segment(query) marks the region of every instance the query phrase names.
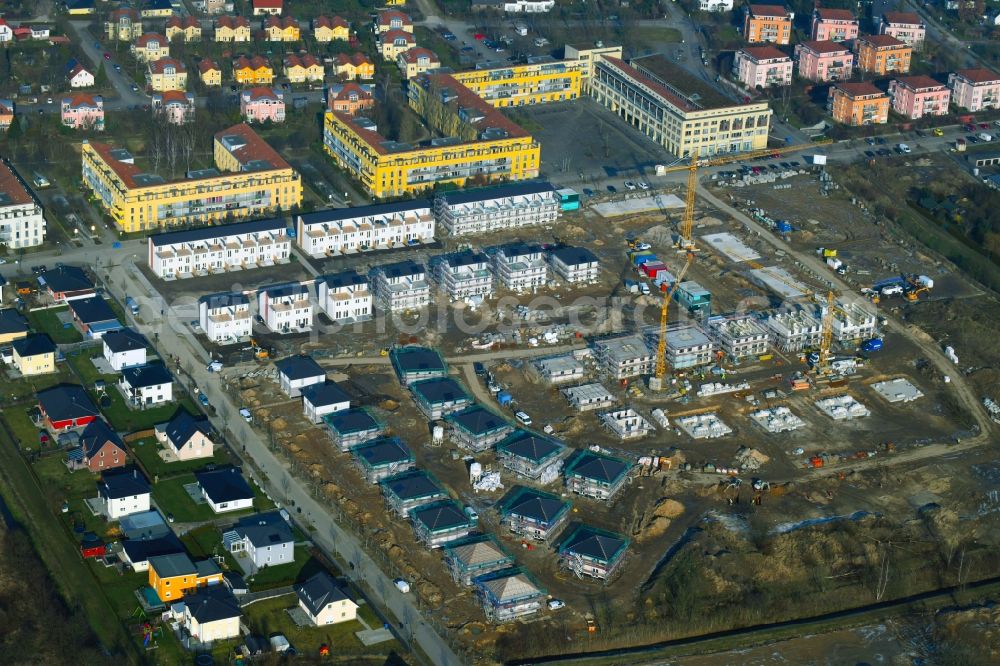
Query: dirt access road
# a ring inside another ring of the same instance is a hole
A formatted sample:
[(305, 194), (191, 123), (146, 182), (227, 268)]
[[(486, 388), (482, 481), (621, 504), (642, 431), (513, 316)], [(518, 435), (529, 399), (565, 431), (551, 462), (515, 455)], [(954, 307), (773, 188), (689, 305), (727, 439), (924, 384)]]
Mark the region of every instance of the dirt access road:
[[(972, 415), (979, 429), (979, 434), (954, 445), (939, 444), (921, 447), (912, 451), (895, 455), (891, 459), (893, 463), (919, 460), (936, 457), (943, 453), (975, 447), (988, 442), (993, 426), (978, 397), (957, 367), (949, 361), (938, 344), (920, 328), (905, 325), (892, 317), (886, 315), (888, 329), (904, 337), (921, 350), (940, 373), (951, 378), (950, 386), (961, 405)], [(853, 289), (828, 268), (819, 258), (810, 253), (796, 250), (782, 239), (712, 193), (699, 183), (699, 193), (707, 201), (739, 221), (776, 249), (782, 250), (818, 275), (824, 275), (832, 283), (835, 290), (842, 294), (853, 293)], [(824, 473), (837, 473), (846, 468), (870, 466), (881, 463), (884, 458), (865, 461), (849, 465), (840, 465)]]

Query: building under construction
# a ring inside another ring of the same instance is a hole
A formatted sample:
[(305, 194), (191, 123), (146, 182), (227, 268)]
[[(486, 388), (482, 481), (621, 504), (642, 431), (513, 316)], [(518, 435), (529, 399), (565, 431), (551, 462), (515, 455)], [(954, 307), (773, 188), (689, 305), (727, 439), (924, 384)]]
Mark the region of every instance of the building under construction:
[(770, 345), (770, 337), (767, 330), (755, 318), (748, 314), (733, 314), (735, 315), (716, 316), (709, 318), (707, 322), (707, 330), (720, 349), (729, 359), (738, 360), (759, 356), (766, 353)]
[(565, 445), (554, 439), (526, 431), (518, 430), (496, 445), (497, 463), (520, 476), (545, 483), (554, 481), (562, 467), (563, 459), (571, 452)]
[(877, 317), (875, 312), (869, 304), (860, 302), (846, 302), (838, 300), (833, 310), (832, 324), (833, 340), (840, 342), (869, 339), (875, 336), (877, 323)]
[(667, 330), (666, 341), (666, 362), (674, 369), (681, 369), (710, 364), (713, 360), (714, 345), (712, 341), (701, 328), (693, 324), (683, 324)]
[(531, 488), (517, 486), (499, 501), (498, 508), (502, 525), (506, 525), (511, 532), (523, 538), (529, 538), (540, 541), (548, 541), (558, 532), (569, 516), (571, 504), (552, 494)]
[(491, 623), (502, 623), (512, 621), (520, 617), (533, 614), (540, 610), (547, 593), (526, 571), (520, 568), (514, 568), (494, 572), (475, 579), (474, 586), (487, 618)]
[(652, 374), (655, 364), (655, 356), (641, 336), (637, 335), (622, 335), (594, 341), (592, 345), (596, 359), (604, 372), (617, 380)]
[(775, 346), (783, 351), (798, 352), (805, 348), (818, 346), (821, 342), (822, 336), (822, 321), (804, 308), (797, 308), (769, 311), (763, 315), (762, 323), (770, 335)]
[(606, 501), (611, 499), (626, 485), (634, 465), (623, 459), (585, 450), (571, 460), (564, 473), (566, 488), (570, 491), (580, 495)]
[(505, 551), (495, 536), (486, 534), (443, 545), (444, 561), (455, 583), (471, 587), (475, 578), (500, 570), (509, 568), (515, 564), (515, 558)]
[(628, 538), (584, 524), (580, 524), (563, 540), (558, 549), (560, 565), (581, 577), (585, 575), (602, 580), (607, 580), (613, 577), (624, 561), (629, 543)]

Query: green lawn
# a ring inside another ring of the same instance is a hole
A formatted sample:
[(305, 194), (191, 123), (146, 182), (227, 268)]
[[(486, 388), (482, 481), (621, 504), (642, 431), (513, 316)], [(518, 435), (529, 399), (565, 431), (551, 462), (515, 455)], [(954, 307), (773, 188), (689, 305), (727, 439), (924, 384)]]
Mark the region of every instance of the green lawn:
[(215, 514), (207, 503), (197, 504), (193, 501), (184, 488), (184, 484), (195, 483), (196, 479), (193, 472), (188, 472), (154, 484), (152, 491), (152, 498), (164, 513), (173, 513), (176, 522), (204, 522), (224, 517), (234, 519), (255, 512), (266, 511), (274, 508), (274, 504), (260, 493), (254, 484), (250, 484), (254, 491), (256, 496), (253, 510), (237, 511), (224, 514)]
[(213, 457), (186, 461), (166, 462), (158, 455), (161, 448), (154, 436), (129, 443), (129, 449), (140, 462), (152, 481), (158, 476), (162, 479), (166, 479), (176, 475), (188, 473), (202, 468), (209, 464), (223, 465), (231, 462), (227, 452), (223, 446), (215, 447)]
[(69, 309), (64, 307), (28, 312), (27, 317), (33, 330), (40, 333), (47, 333), (58, 345), (82, 341), (82, 335), (75, 327), (65, 328), (58, 317), (58, 313), (65, 312)]
[(254, 633), (266, 636), (276, 633), (284, 634), (300, 654), (314, 654), (324, 642), (329, 645), (333, 655), (344, 654), (386, 654), (401, 649), (397, 641), (389, 641), (367, 648), (354, 636), (355, 632), (364, 630), (364, 626), (357, 620), (319, 627), (297, 627), (285, 610), (298, 604), (294, 594), (258, 602), (246, 607), (244, 620)]
[(251, 592), (285, 586), (300, 582), (322, 569), (322, 565), (313, 559), (308, 550), (303, 547), (295, 547), (294, 552), (294, 561), (290, 563), (276, 566), (265, 567), (247, 579)]
[(92, 362), (93, 358), (102, 356), (103, 352), (103, 346), (97, 346), (68, 354), (66, 357), (67, 362), (77, 375), (80, 381), (87, 387), (92, 387), (97, 380), (102, 379), (110, 386), (116, 382), (118, 378), (117, 374), (106, 375), (99, 372)]
[[(193, 415), (198, 413), (192, 401), (187, 397), (159, 406), (143, 409), (130, 409), (126, 404), (124, 398), (116, 388), (109, 386), (106, 393), (111, 403), (107, 406), (101, 406), (101, 410), (105, 417), (116, 430), (128, 432), (134, 432), (151, 428), (157, 424), (169, 421), (175, 413), (179, 405)], [(88, 386), (88, 390), (95, 404), (99, 404), (97, 392)]]
[(39, 434), (40, 430), (32, 421), (28, 414), (29, 407), (23, 406), (16, 406), (3, 410), (3, 417), (11, 433), (16, 439), (22, 450), (29, 451), (36, 451), (40, 449)]

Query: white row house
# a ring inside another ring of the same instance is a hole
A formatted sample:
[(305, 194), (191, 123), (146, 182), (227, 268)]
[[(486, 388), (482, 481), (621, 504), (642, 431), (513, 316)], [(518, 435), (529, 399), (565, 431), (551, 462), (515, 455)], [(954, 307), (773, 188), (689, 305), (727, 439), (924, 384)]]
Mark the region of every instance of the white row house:
[(453, 254), (442, 257), (435, 267), (436, 278), (438, 283), (447, 293), (452, 300), (469, 300), (477, 298), (485, 299), (491, 296), (493, 292), (493, 275), (490, 270), (489, 259), (482, 253), (467, 251)]
[(305, 332), (311, 330), (313, 319), (313, 309), (308, 286), (300, 283), (289, 283), (262, 288), (258, 293), (258, 313), (270, 330), (278, 333)]
[(382, 309), (389, 312), (400, 312), (420, 309), (427, 306), (430, 300), (430, 290), (424, 266), (411, 260), (377, 267), (371, 275), (376, 299)]
[(400, 248), (433, 242), (435, 234), (435, 221), (429, 200), (420, 199), (352, 208), (329, 209), (296, 216), (297, 242), (304, 252), (314, 258), (348, 255), (369, 250)]
[(244, 293), (219, 293), (203, 296), (199, 300), (199, 325), (210, 341), (220, 343), (234, 342), (251, 336), (253, 323), (249, 298)]
[(451, 236), (458, 236), (514, 228), (556, 223), (561, 210), (561, 198), (550, 183), (541, 181), (508, 184), (492, 187), (448, 192), (439, 194), (434, 200), (434, 210), (439, 223)]
[(270, 219), (240, 223), (217, 225), (191, 230), (165, 233), (150, 236), (148, 242), (148, 263), (153, 274), (164, 279), (180, 278), (288, 263), (290, 259), (291, 243), (284, 221), (280, 219)]
[(349, 271), (317, 278), (316, 285), (318, 306), (332, 321), (340, 323), (350, 323), (364, 321), (372, 318), (374, 306), (369, 280), (355, 272)]
[(492, 266), (495, 276), (504, 287), (516, 292), (528, 291), (545, 285), (548, 280), (548, 265), (545, 260), (542, 247), (532, 244), (512, 244), (498, 248), (492, 257)]

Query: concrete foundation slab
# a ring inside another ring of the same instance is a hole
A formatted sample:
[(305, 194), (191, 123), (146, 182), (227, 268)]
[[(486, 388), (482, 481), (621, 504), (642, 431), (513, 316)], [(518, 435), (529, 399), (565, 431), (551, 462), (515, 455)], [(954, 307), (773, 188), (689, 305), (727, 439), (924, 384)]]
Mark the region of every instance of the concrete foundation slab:
[(791, 299), (804, 297), (806, 293), (806, 288), (803, 284), (784, 269), (776, 266), (753, 269), (750, 272), (751, 279), (759, 285), (772, 291), (782, 297)]
[(905, 378), (897, 378), (895, 379), (876, 383), (871, 386), (875, 391), (890, 403), (902, 403), (911, 402), (923, 396), (921, 391)]
[(816, 407), (832, 419), (840, 421), (847, 421), (866, 417), (870, 415), (868, 408), (851, 396), (846, 394), (819, 400), (815, 402)]
[(754, 250), (745, 244), (732, 234), (727, 232), (722, 233), (708, 234), (700, 237), (703, 241), (714, 249), (722, 254), (732, 261), (741, 262), (759, 259), (760, 255)]
[(732, 429), (727, 425), (714, 413), (709, 413), (680, 417), (674, 420), (676, 425), (694, 439), (710, 439), (723, 437), (732, 433)]
[(685, 202), (674, 194), (658, 195), (600, 203), (592, 207), (600, 216), (607, 218), (649, 212), (661, 211), (667, 209), (681, 209), (685, 208)]
[(789, 432), (805, 426), (805, 422), (800, 418), (791, 412), (789, 408), (781, 406), (771, 409), (766, 409), (751, 413), (750, 417), (753, 421), (766, 430), (771, 433)]

